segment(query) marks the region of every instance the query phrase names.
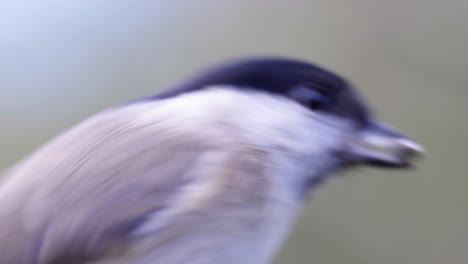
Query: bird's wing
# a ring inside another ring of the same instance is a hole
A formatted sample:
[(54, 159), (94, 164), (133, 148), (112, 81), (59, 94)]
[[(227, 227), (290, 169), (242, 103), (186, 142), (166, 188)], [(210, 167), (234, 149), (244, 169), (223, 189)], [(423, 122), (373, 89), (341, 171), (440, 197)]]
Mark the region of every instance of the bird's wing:
[[(50, 143), (16, 169), (12, 178), (0, 192), (0, 197), (11, 197), (9, 207), (1, 210), (0, 243), (1, 251), (10, 250), (10, 259), (22, 259), (28, 254), (40, 263), (84, 263), (117, 252), (122, 253), (133, 238), (156, 232), (172, 221), (174, 217), (200, 207), (214, 195), (228, 177), (223, 171), (227, 162), (234, 163), (233, 150), (226, 151), (216, 139), (223, 136), (206, 137), (208, 133), (199, 134), (178, 129), (177, 123), (173, 124), (171, 120), (153, 116), (140, 111), (114, 111), (89, 120)], [(14, 242), (7, 243), (8, 238), (13, 238)]]

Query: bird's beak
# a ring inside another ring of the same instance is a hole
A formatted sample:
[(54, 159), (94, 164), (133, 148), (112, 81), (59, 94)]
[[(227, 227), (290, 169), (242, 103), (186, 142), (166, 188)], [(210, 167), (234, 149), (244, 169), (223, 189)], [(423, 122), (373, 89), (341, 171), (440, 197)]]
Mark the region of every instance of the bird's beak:
[(380, 167), (395, 168), (405, 168), (411, 166), (414, 159), (422, 156), (424, 152), (423, 147), (409, 138), (401, 132), (384, 123), (375, 121), (360, 130), (352, 141), (347, 151), (347, 155), (350, 161), (355, 164), (363, 164)]

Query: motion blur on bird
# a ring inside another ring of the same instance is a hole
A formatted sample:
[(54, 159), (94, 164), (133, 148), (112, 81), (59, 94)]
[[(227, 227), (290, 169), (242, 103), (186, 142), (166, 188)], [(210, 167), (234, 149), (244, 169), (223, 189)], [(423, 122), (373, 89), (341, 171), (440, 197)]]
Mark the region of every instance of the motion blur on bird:
[(367, 165), (385, 168), (408, 168), (423, 151), (421, 147), (402, 133), (375, 119), (367, 104), (347, 80), (324, 68), (303, 60), (279, 57), (257, 57), (240, 59), (217, 65), (158, 94), (113, 107), (99, 113), (65, 132), (10, 169), (2, 178), (0, 189), (0, 264), (158, 263), (205, 264), (226, 263), (259, 264), (270, 263), (286, 238), (310, 193), (326, 179), (360, 165)]

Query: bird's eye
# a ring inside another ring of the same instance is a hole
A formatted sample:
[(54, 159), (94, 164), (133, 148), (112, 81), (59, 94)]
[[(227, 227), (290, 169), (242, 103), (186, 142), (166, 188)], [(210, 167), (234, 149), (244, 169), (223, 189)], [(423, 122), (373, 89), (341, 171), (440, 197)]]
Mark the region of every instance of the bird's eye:
[(312, 85), (306, 84), (308, 85), (300, 85), (292, 89), (291, 93), (291, 97), (295, 100), (312, 110), (323, 110), (331, 104), (331, 96), (327, 88), (316, 85)]

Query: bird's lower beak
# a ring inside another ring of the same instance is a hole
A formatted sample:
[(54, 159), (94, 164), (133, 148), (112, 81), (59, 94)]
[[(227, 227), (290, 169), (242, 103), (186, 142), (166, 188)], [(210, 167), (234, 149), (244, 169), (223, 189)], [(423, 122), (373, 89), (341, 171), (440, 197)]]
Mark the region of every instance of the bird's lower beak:
[(380, 167), (397, 168), (403, 168), (411, 166), (414, 159), (420, 157), (424, 153), (424, 149), (418, 144), (399, 131), (389, 126), (389, 125), (378, 122), (372, 122), (367, 126), (360, 130), (357, 135), (352, 141), (347, 151), (348, 160), (355, 164), (363, 164)]

